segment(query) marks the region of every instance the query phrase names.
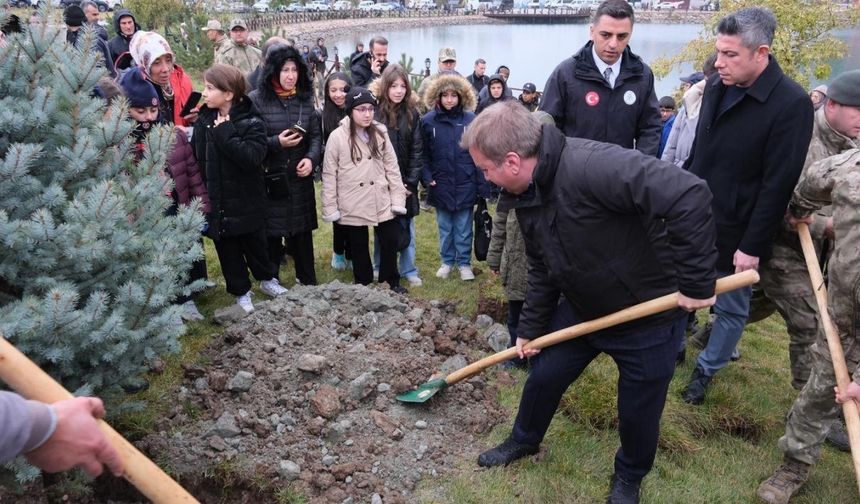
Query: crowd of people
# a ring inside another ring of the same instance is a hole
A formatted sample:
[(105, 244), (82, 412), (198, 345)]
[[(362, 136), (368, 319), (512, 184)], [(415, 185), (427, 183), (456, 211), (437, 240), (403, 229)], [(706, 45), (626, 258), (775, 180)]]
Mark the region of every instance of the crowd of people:
[[(473, 211), (479, 199), (498, 199), (487, 261), (506, 289), (509, 333), (520, 357), (510, 364), (530, 370), (510, 437), (478, 458), (479, 466), (500, 466), (537, 452), (564, 392), (598, 354), (609, 353), (618, 367), (619, 448), (610, 485), (609, 503), (638, 502), (640, 483), (652, 467), (669, 383), (686, 354), (686, 334), (694, 328), (696, 310), (711, 309), (712, 326), (681, 397), (690, 405), (703, 404), (716, 374), (733, 360), (750, 313), (752, 288), (714, 295), (715, 279), (751, 269), (761, 272), (761, 289), (786, 321), (793, 386), (800, 391), (779, 444), (786, 460), (756, 491), (766, 503), (787, 503), (807, 479), (826, 437), (847, 448), (837, 401), (860, 400), (858, 382), (832, 396), (835, 379), (794, 225), (809, 221), (820, 260), (829, 265), (831, 309), (856, 380), (860, 381), (860, 347), (855, 340), (856, 270), (853, 266), (860, 126), (860, 70), (848, 71), (807, 93), (783, 72), (771, 51), (777, 24), (769, 9), (748, 7), (727, 15), (718, 22), (715, 50), (698, 71), (681, 79), (679, 99), (656, 96), (652, 69), (630, 49), (635, 13), (625, 0), (606, 0), (594, 11), (589, 41), (554, 69), (541, 92), (529, 81), (514, 99), (506, 64), (487, 76), (487, 61), (478, 58), (467, 77), (458, 72), (456, 48), (440, 48), (437, 72), (424, 78), (417, 90), (405, 68), (388, 61), (389, 40), (378, 35), (357, 46), (346, 73), (327, 66), (328, 52), (321, 37), (312, 49), (275, 36), (258, 48), (249, 42), (246, 22), (236, 18), (225, 29), (214, 19), (204, 28), (213, 44), (214, 64), (204, 72), (200, 105), (190, 80), (162, 35), (142, 29), (128, 9), (115, 12), (113, 39), (98, 27), (89, 1), (64, 10), (68, 44), (81, 47), (82, 26), (94, 30), (91, 46), (112, 76), (97, 92), (110, 100), (119, 93), (127, 99), (139, 155), (154, 124), (172, 124), (177, 138), (167, 166), (174, 208), (198, 198), (207, 221), (202, 233), (214, 242), (227, 290), (243, 310), (253, 312), (251, 275), (264, 295), (275, 297), (287, 292), (281, 281), (283, 258), (290, 257), (298, 284), (316, 285), (314, 230), (318, 229), (317, 212), (333, 227), (331, 268), (351, 271), (356, 284), (381, 283), (398, 293), (423, 285), (416, 262), (416, 215), (433, 211), (439, 231), (439, 279), (446, 279), (456, 269), (461, 281), (473, 281)], [(679, 290), (679, 308), (538, 351), (524, 346), (535, 337)], [(30, 404), (31, 427), (21, 426), (13, 444), (0, 443), (0, 454), (35, 453), (57, 425), (57, 415)], [(191, 298), (177, 299), (187, 320), (203, 318)], [(193, 264), (188, 281), (206, 278), (205, 262)], [(0, 403), (19, 410), (29, 407), (13, 396), (0, 396)], [(98, 459), (119, 471), (112, 453)], [(322, 181), (318, 203), (315, 181)]]

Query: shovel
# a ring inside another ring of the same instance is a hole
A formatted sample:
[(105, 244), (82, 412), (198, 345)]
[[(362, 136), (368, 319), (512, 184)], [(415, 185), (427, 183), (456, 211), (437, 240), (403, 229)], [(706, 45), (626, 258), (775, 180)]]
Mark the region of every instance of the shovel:
[[(119, 454), (124, 463), (125, 472), (122, 476), (133, 485), (144, 495), (156, 504), (191, 503), (199, 503), (196, 499), (105, 422), (99, 419), (99, 427)], [(0, 333), (0, 378), (16, 391), (28, 399), (36, 400), (50, 404), (75, 397), (58, 383), (10, 343)]]
[[(821, 269), (810, 234), (807, 223), (798, 223), (796, 226), (816, 300), (820, 317), (825, 333), (834, 369), (837, 385), (840, 391), (846, 390), (852, 379), (848, 371), (838, 331), (831, 318), (827, 306), (827, 292)], [(857, 405), (854, 401), (846, 401), (842, 406), (848, 434), (854, 468), (859, 490), (860, 490), (860, 418)]]
[[(596, 319), (577, 324), (530, 341), (524, 348), (542, 349), (571, 339), (644, 317), (677, 308), (678, 293), (673, 293), (644, 302)], [(444, 377), (428, 381), (414, 390), (397, 396), (398, 401), (411, 403), (424, 403), (439, 391), (476, 374), (491, 366), (511, 359), (518, 356), (516, 347), (512, 347), (484, 358)], [(716, 295), (756, 283), (760, 279), (756, 270), (749, 270), (722, 278), (716, 282)]]

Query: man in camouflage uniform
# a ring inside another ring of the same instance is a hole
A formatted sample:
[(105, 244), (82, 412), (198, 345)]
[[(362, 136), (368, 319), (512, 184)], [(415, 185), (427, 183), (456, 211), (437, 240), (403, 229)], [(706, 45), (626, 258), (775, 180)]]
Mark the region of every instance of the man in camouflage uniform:
[(246, 22), (242, 19), (234, 19), (230, 24), (230, 35), (231, 41), (223, 46), (221, 50), (216, 54), (215, 63), (227, 64), (236, 67), (246, 76), (255, 70), (260, 64), (262, 60), (262, 54), (260, 49), (249, 44), (248, 39), (249, 33)]
[[(797, 234), (786, 222), (775, 240), (771, 259), (761, 269), (761, 286), (770, 300), (774, 303), (785, 321), (790, 339), (789, 350), (793, 387), (799, 391), (809, 378), (812, 358), (807, 349), (815, 342), (818, 331), (817, 312), (815, 297), (810, 284), (805, 262)], [(831, 98), (826, 105), (815, 112), (813, 134), (804, 164), (804, 171), (812, 164), (823, 159), (857, 147), (858, 120), (850, 116), (857, 116), (856, 104), (845, 104)], [(822, 207), (816, 214), (816, 218), (809, 227), (819, 259), (823, 265), (829, 254), (829, 243), (832, 236), (832, 224), (829, 220), (830, 207)], [(838, 90), (849, 85), (860, 71), (845, 72), (833, 81)]]
[[(825, 205), (832, 205), (832, 234), (835, 238), (833, 254), (829, 261), (828, 306), (835, 325), (838, 329), (848, 368), (853, 374), (853, 382), (836, 398), (841, 401), (852, 399), (860, 401), (860, 337), (854, 329), (860, 324), (860, 313), (857, 309), (860, 293), (856, 287), (860, 278), (860, 204), (860, 149), (855, 148), (817, 162), (808, 167), (798, 183), (790, 209), (794, 217), (803, 218), (811, 215)], [(785, 435), (779, 439), (779, 446), (785, 455), (784, 461), (774, 474), (759, 486), (757, 494), (763, 501), (773, 504), (784, 504), (797, 492), (808, 478), (812, 466), (818, 459), (823, 441), (841, 408), (832, 396), (836, 383), (834, 371), (823, 329), (819, 329), (817, 340), (809, 349), (812, 367), (807, 381), (787, 416)], [(833, 84), (840, 83), (835, 101), (854, 110), (851, 114), (856, 125), (851, 134), (856, 137), (860, 132), (860, 71), (853, 71), (840, 76)]]

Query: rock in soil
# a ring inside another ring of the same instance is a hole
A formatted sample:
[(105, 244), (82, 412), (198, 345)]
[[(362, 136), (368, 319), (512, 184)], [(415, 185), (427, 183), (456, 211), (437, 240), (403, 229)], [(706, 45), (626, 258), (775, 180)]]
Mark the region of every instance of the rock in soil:
[(401, 404), (394, 396), (424, 383), (444, 367), (449, 372), (492, 352), (485, 336), (488, 319), (481, 318), (482, 331), (472, 323), (455, 315), (452, 304), (414, 300), (383, 289), (335, 282), (320, 286), (297, 286), (247, 316), (228, 322), (224, 341), (213, 341), (200, 360), (208, 365), (185, 369), (184, 380), (176, 390), (176, 403), (191, 410), (173, 419), (170, 432), (150, 435), (137, 444), (152, 456), (170, 464), (180, 477), (205, 474), (225, 460), (245, 470), (249, 481), (262, 473), (289, 484), (312, 502), (415, 502), (415, 484), (431, 478), (442, 478), (463, 460), (472, 461), (489, 445), (477, 437), (504, 419), (495, 388), (483, 374), (444, 390), (424, 404)]

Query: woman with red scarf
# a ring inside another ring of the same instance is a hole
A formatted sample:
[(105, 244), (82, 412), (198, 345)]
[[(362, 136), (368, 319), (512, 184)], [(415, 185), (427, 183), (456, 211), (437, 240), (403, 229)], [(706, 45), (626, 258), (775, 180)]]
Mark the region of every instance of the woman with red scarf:
[(260, 111), (267, 127), (267, 155), (265, 161), (267, 202), (266, 227), (273, 273), (277, 279), (284, 250), (284, 240), (294, 260), (297, 281), (304, 285), (316, 285), (312, 231), (318, 227), (312, 168), (321, 164), (321, 130), (319, 117), (314, 107), (312, 82), (308, 68), (300, 54), (293, 47), (272, 47), (268, 53), (258, 88), (248, 96)]

